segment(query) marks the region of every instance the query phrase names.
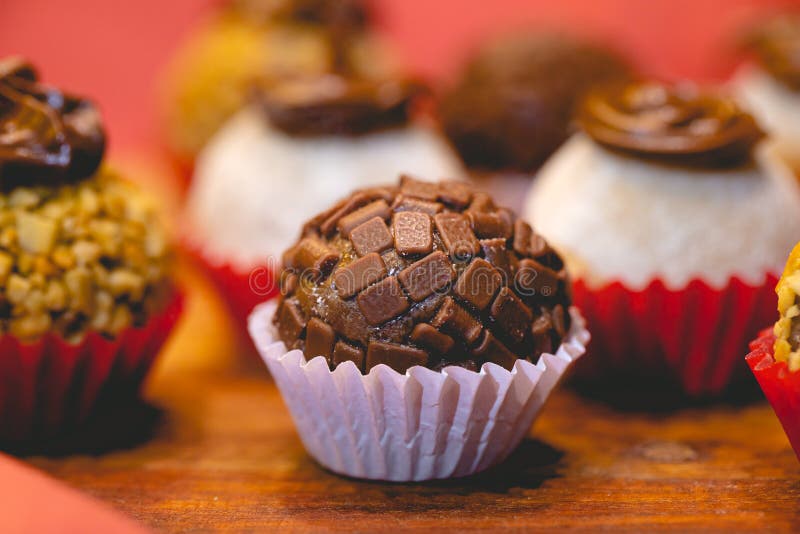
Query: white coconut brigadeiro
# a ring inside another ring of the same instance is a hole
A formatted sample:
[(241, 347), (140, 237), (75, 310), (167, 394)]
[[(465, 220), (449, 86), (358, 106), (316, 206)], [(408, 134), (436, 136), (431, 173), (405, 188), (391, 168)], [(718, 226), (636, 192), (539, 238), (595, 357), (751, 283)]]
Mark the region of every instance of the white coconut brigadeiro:
[(641, 289), (658, 277), (669, 287), (677, 290), (698, 277), (713, 287), (722, 287), (735, 275), (751, 285), (761, 285), (767, 273), (779, 273), (782, 260), (800, 236), (800, 196), (788, 170), (783, 166), (753, 118), (728, 98), (700, 91), (690, 86), (669, 86), (641, 82), (594, 91), (584, 102), (578, 118), (584, 133), (577, 134), (547, 163), (526, 203), (526, 217), (540, 233), (565, 254), (570, 273), (595, 287), (617, 280), (632, 289)]
[(400, 172), (437, 178), (462, 176), (461, 166), (444, 139), (429, 125), (412, 117), (412, 107), (420, 87), (407, 81), (354, 79), (339, 75), (328, 75), (320, 78), (287, 80), (260, 88), (258, 100), (234, 117), (212, 140), (198, 159), (193, 183), (188, 197), (188, 210), (194, 234), (213, 253), (242, 264), (280, 253), (293, 241), (302, 222), (340, 198), (347, 191), (392, 182)]

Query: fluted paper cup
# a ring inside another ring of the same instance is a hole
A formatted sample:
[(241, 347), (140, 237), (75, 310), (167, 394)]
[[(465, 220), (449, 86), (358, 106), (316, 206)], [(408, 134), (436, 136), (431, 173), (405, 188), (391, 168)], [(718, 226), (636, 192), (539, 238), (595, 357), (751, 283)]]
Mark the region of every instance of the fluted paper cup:
[(403, 482), (468, 476), (502, 462), (521, 442), (553, 389), (573, 362), (583, 355), (590, 337), (578, 309), (571, 308), (572, 326), (556, 354), (543, 354), (536, 365), (519, 359), (510, 371), (492, 363), (485, 363), (478, 373), (450, 366), (439, 373), (417, 365), (402, 375), (384, 365), (378, 365), (364, 376), (352, 362), (344, 362), (331, 372), (324, 357), (316, 357), (307, 363), (301, 350), (288, 351), (278, 339), (271, 322), (277, 306), (274, 301), (258, 305), (249, 318), (249, 331), (258, 350), (270, 371), (292, 416), (306, 450), (322, 466), (336, 473), (357, 478)]

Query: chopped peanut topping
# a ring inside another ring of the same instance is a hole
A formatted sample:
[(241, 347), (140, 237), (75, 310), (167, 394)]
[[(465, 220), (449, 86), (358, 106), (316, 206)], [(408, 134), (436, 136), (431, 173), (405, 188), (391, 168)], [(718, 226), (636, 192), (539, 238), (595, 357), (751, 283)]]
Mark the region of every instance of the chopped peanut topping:
[(168, 275), (170, 255), (168, 241), (153, 204), (140, 195), (133, 187), (102, 169), (95, 177), (78, 183), (52, 187), (19, 187), (6, 194), (0, 193), (0, 335), (8, 333), (25, 340), (33, 340), (52, 330), (69, 340), (78, 339), (90, 329), (112, 337), (127, 327), (141, 324), (161, 305), (169, 284)]

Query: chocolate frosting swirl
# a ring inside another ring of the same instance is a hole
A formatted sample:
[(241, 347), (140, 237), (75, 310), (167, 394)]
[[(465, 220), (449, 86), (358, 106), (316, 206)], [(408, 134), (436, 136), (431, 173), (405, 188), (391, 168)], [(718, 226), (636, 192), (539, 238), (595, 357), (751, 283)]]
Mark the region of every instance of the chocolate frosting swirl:
[(401, 126), (408, 122), (412, 103), (424, 90), (421, 84), (405, 80), (371, 80), (330, 74), (325, 76), (280, 81), (272, 84), (265, 82), (259, 91), (260, 101), (272, 125), (291, 135), (304, 136), (338, 135), (357, 136), (380, 130)]
[(657, 159), (671, 164), (708, 167), (727, 167), (750, 162), (752, 148), (764, 135), (754, 119), (740, 108), (733, 100), (720, 95), (702, 92), (690, 85), (668, 86), (652, 82), (635, 82), (625, 85), (606, 86), (592, 91), (583, 102), (578, 114), (578, 120), (583, 130), (597, 142), (610, 149), (644, 158)]
[(100, 165), (105, 147), (105, 136), (99, 113), (91, 102), (39, 83), (35, 68), (17, 57), (0, 60), (0, 182), (4, 189), (21, 185), (37, 185), (76, 181), (92, 175)]
[(755, 55), (760, 65), (776, 79), (792, 90), (800, 91), (800, 14), (784, 15), (766, 21), (748, 33), (743, 41), (744, 47)]

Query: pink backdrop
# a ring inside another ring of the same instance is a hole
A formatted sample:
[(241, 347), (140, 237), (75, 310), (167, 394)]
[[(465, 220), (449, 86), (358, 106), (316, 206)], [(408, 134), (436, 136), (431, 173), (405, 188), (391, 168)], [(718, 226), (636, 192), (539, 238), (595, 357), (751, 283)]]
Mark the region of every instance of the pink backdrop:
[[(576, 30), (600, 38), (607, 38), (654, 75), (669, 78), (723, 79), (734, 63), (726, 43), (732, 31), (759, 13), (786, 6), (800, 6), (799, 0), (373, 0), (381, 13), (382, 25), (409, 62), (422, 73), (435, 76), (446, 74), (475, 42), (488, 35), (507, 29), (538, 25)], [(186, 32), (220, 0), (0, 0), (0, 48), (3, 54), (22, 54), (37, 62), (46, 80), (94, 97), (103, 108), (111, 133), (112, 152), (156, 147), (158, 128), (153, 114), (154, 82), (167, 57)]]

